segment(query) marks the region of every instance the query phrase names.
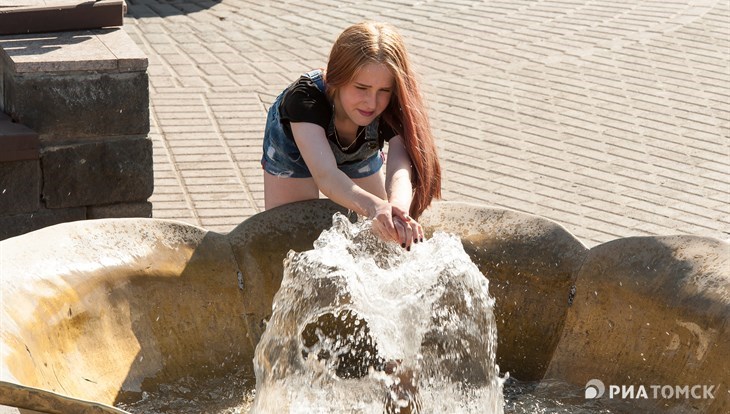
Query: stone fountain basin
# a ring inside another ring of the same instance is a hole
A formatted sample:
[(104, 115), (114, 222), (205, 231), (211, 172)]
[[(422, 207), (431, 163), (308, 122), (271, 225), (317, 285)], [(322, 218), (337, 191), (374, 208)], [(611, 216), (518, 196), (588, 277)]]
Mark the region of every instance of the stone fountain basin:
[[(113, 219), (64, 223), (0, 242), (0, 280), (1, 308), (0, 413), (123, 413), (112, 406), (123, 392), (150, 389), (186, 376), (225, 375), (250, 366), (283, 273), (282, 261), (289, 250), (308, 250), (321, 231), (330, 226), (332, 215), (341, 208), (326, 200), (316, 200), (288, 205), (250, 217), (228, 234), (219, 234), (179, 222), (151, 219)], [(591, 378), (618, 385), (715, 385), (714, 399), (691, 400), (692, 410), (710, 413), (730, 413), (730, 243), (715, 239), (690, 236), (636, 237), (615, 240), (589, 249), (557, 223), (534, 215), (470, 204), (443, 202), (434, 204), (421, 220), (428, 233), (444, 230), (459, 235), (468, 254), (490, 281), (490, 294), (496, 298), (495, 315), (498, 332), (497, 360), (501, 370), (520, 380), (560, 379), (581, 387)], [(637, 406), (657, 410), (688, 410), (687, 400), (636, 400)]]

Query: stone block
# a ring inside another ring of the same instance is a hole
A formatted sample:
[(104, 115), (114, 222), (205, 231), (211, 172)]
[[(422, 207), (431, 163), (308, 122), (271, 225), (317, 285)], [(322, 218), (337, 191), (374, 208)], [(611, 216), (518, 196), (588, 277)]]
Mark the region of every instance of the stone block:
[(53, 141), (53, 146), (65, 141), (102, 138), (114, 136), (147, 134), (149, 130), (149, 97), (147, 69), (148, 59), (123, 29), (100, 29), (83, 31), (5, 36), (0, 37), (0, 90), (1, 94), (0, 107), (17, 121), (37, 131), (42, 142)]
[(41, 163), (43, 174), (42, 198), (48, 208), (61, 208), (143, 201), (152, 195), (154, 184), (153, 176), (152, 143), (148, 138), (138, 136), (103, 141), (82, 143), (44, 148), (41, 155)]
[(0, 117), (7, 116), (4, 113), (6, 105), (5, 102), (4, 83), (6, 68), (7, 63), (3, 52), (0, 48)]
[(9, 215), (37, 211), (40, 207), (41, 172), (39, 160), (27, 160), (7, 162), (0, 162), (0, 215)]
[(4, 216), (0, 216), (0, 240), (10, 238), (49, 226), (66, 222), (82, 220), (86, 219), (86, 207), (77, 207), (79, 208), (57, 209), (41, 209), (35, 212)]
[(149, 93), (146, 56), (121, 28), (67, 32), (0, 36), (0, 238), (6, 238), (62, 222), (91, 218), (151, 216), (151, 204), (145, 201), (153, 192), (152, 143), (147, 137), (149, 130)]
[(140, 135), (149, 133), (149, 102), (148, 77), (146, 72), (102, 73), (52, 73), (12, 74), (5, 72), (5, 111), (11, 114), (14, 119), (36, 131), (41, 141), (46, 145), (86, 139), (92, 140), (111, 136)]
[(36, 160), (39, 158), (40, 146), (37, 133), (29, 128), (21, 124), (13, 122), (9, 116), (0, 111), (0, 162), (27, 160)]
[[(574, 301), (566, 316), (565, 324), (545, 378), (558, 378), (580, 386), (592, 377), (607, 384), (646, 386), (649, 397), (632, 399), (636, 412), (687, 413), (730, 413), (730, 399), (727, 393), (728, 363), (730, 348), (730, 244), (715, 238), (679, 235), (669, 236), (623, 238), (599, 245), (589, 250), (576, 276)], [(715, 398), (689, 398), (676, 393), (674, 398), (651, 398), (656, 384), (673, 386), (715, 385)]]
[(70, 31), (42, 34), (23, 34), (0, 37), (0, 67), (4, 64), (9, 72), (20, 74), (78, 72), (96, 73), (109, 72), (145, 72), (148, 66), (148, 59), (142, 51), (122, 28), (109, 28), (107, 29)]
[(121, 218), (141, 217), (148, 218), (152, 218), (152, 203), (145, 201), (143, 202), (119, 203), (115, 204), (94, 206), (89, 206), (87, 209), (87, 219)]

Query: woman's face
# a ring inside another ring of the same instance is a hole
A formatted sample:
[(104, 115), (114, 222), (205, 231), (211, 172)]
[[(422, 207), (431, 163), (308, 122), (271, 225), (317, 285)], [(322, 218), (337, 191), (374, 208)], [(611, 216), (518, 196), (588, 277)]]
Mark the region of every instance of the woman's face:
[(337, 95), (335, 105), (338, 118), (344, 113), (353, 123), (359, 126), (365, 126), (369, 124), (387, 108), (394, 88), (394, 77), (386, 65), (379, 63), (368, 63), (357, 72), (352, 81), (340, 88)]

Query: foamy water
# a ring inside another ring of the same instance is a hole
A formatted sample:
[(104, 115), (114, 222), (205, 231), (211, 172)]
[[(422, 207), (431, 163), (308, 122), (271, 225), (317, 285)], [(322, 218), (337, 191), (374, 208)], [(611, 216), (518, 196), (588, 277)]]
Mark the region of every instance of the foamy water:
[(272, 316), (256, 350), (255, 367), (257, 387), (252, 413), (328, 413), (335, 412), (368, 413), (398, 412), (398, 407), (407, 407), (414, 411), (450, 413), (499, 413), (503, 411), (502, 385), (495, 362), (496, 332), (492, 310), (495, 301), (488, 295), (488, 282), (464, 251), (459, 237), (439, 232), (423, 243), (415, 244), (409, 253), (396, 245), (380, 242), (369, 230), (370, 222), (351, 224), (344, 216), (336, 214), (331, 228), (322, 233), (311, 251), (288, 254), (281, 287), (274, 299)]

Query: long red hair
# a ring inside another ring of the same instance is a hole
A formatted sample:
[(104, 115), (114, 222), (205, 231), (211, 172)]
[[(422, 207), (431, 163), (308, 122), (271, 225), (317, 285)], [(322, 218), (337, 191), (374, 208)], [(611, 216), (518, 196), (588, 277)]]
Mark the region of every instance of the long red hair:
[(441, 197), (441, 170), (434, 138), (431, 129), (426, 107), (402, 37), (391, 24), (372, 22), (363, 22), (347, 28), (338, 38), (332, 47), (326, 72), (327, 93), (333, 99), (339, 88), (352, 81), (360, 68), (369, 63), (378, 63), (386, 65), (394, 76), (395, 86), (389, 105), (382, 114), (382, 118), (391, 125), (402, 138), (411, 161), (413, 173), (411, 179), (414, 192), (409, 214), (417, 220), (433, 199)]

